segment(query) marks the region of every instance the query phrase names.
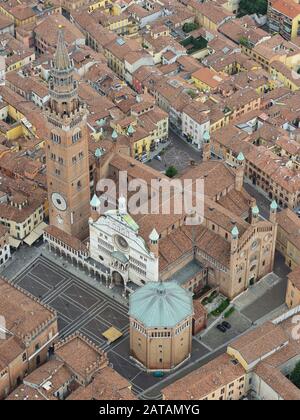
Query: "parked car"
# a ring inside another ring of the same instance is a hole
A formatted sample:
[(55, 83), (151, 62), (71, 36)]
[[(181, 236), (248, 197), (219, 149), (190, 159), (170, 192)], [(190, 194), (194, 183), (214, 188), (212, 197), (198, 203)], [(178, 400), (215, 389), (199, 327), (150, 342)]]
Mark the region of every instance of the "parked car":
[(157, 371), (153, 373), (153, 376), (157, 378), (162, 378), (164, 376), (164, 372), (160, 371)]
[(156, 159), (161, 162), (162, 160), (161, 156), (159, 154), (158, 156), (157, 154)]
[(222, 321), (222, 326), (226, 329), (228, 330), (231, 329), (231, 324), (226, 321), (224, 321), (223, 323)]
[(224, 333), (228, 330), (223, 326), (223, 325), (219, 324), (219, 326), (218, 324), (216, 328), (221, 332)]

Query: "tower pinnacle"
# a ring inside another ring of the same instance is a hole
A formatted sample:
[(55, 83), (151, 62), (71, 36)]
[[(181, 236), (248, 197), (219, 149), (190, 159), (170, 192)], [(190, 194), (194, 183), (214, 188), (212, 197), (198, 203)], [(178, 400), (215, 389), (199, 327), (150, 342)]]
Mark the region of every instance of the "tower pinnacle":
[(57, 48), (54, 57), (53, 63), (56, 70), (68, 70), (72, 68), (72, 64), (70, 59), (64, 38), (64, 29), (62, 25), (59, 26)]

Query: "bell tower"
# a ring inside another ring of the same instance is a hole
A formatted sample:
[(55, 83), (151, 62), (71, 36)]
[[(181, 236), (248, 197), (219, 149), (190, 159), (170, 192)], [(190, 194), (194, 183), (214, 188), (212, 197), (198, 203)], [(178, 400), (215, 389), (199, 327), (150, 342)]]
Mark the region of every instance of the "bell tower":
[(88, 222), (90, 214), (90, 191), (87, 119), (87, 110), (84, 104), (80, 103), (78, 96), (77, 83), (74, 77), (74, 66), (69, 57), (64, 38), (63, 27), (59, 27), (57, 48), (51, 66), (51, 78), (49, 84), (50, 101), (46, 112), (48, 131), (48, 138), (46, 144), (47, 176), (50, 224), (59, 228), (69, 234), (82, 240), (88, 238)]

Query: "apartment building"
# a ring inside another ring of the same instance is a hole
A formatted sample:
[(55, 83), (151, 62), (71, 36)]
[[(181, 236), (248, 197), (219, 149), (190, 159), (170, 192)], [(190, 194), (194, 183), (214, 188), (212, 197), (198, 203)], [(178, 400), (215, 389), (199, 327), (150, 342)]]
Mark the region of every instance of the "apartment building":
[(286, 264), (292, 269), (297, 269), (300, 265), (300, 238), (299, 234), (300, 230), (300, 220), (294, 212), (287, 208), (278, 214), (278, 232), (277, 237), (276, 246), (279, 252), (281, 252), (285, 259)]
[(58, 336), (57, 313), (45, 305), (41, 304), (36, 298), (13, 286), (3, 279), (0, 279), (0, 288), (1, 300), (0, 304), (1, 316), (0, 332), (3, 338), (0, 342), (0, 399), (5, 398), (15, 387), (19, 385), (25, 376), (46, 361), (53, 345)]
[(300, 35), (300, 5), (298, 0), (270, 0), (268, 8), (268, 23), (270, 31), (274, 33), (278, 33), (286, 39), (291, 40), (295, 38)]

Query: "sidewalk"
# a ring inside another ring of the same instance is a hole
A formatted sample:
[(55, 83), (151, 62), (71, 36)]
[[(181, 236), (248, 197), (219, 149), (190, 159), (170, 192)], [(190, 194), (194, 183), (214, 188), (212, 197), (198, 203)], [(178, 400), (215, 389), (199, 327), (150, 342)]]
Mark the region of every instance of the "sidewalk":
[(128, 300), (119, 294), (117, 290), (108, 288), (88, 274), (84, 271), (74, 266), (67, 261), (62, 258), (64, 257), (58, 257), (52, 253), (50, 253), (45, 247), (41, 254), (41, 255), (53, 263), (60, 266), (60, 267), (89, 284), (91, 286), (105, 294), (109, 297), (117, 301), (123, 305), (128, 306)]
[(199, 153), (203, 152), (202, 151), (202, 150), (198, 148), (195, 144), (188, 142), (186, 138), (182, 135), (180, 131), (170, 127), (170, 131), (179, 138), (187, 145), (189, 146), (195, 151)]
[(143, 162), (146, 163), (152, 160), (166, 149), (171, 145), (171, 141), (170, 140), (164, 143), (160, 143), (156, 149), (152, 152), (150, 152), (149, 157)]
[(257, 299), (265, 295), (266, 291), (267, 292), (283, 280), (273, 272), (265, 277), (256, 284), (254, 286), (250, 286), (249, 289), (233, 300), (232, 303), (237, 310), (241, 311), (250, 305), (256, 302)]

